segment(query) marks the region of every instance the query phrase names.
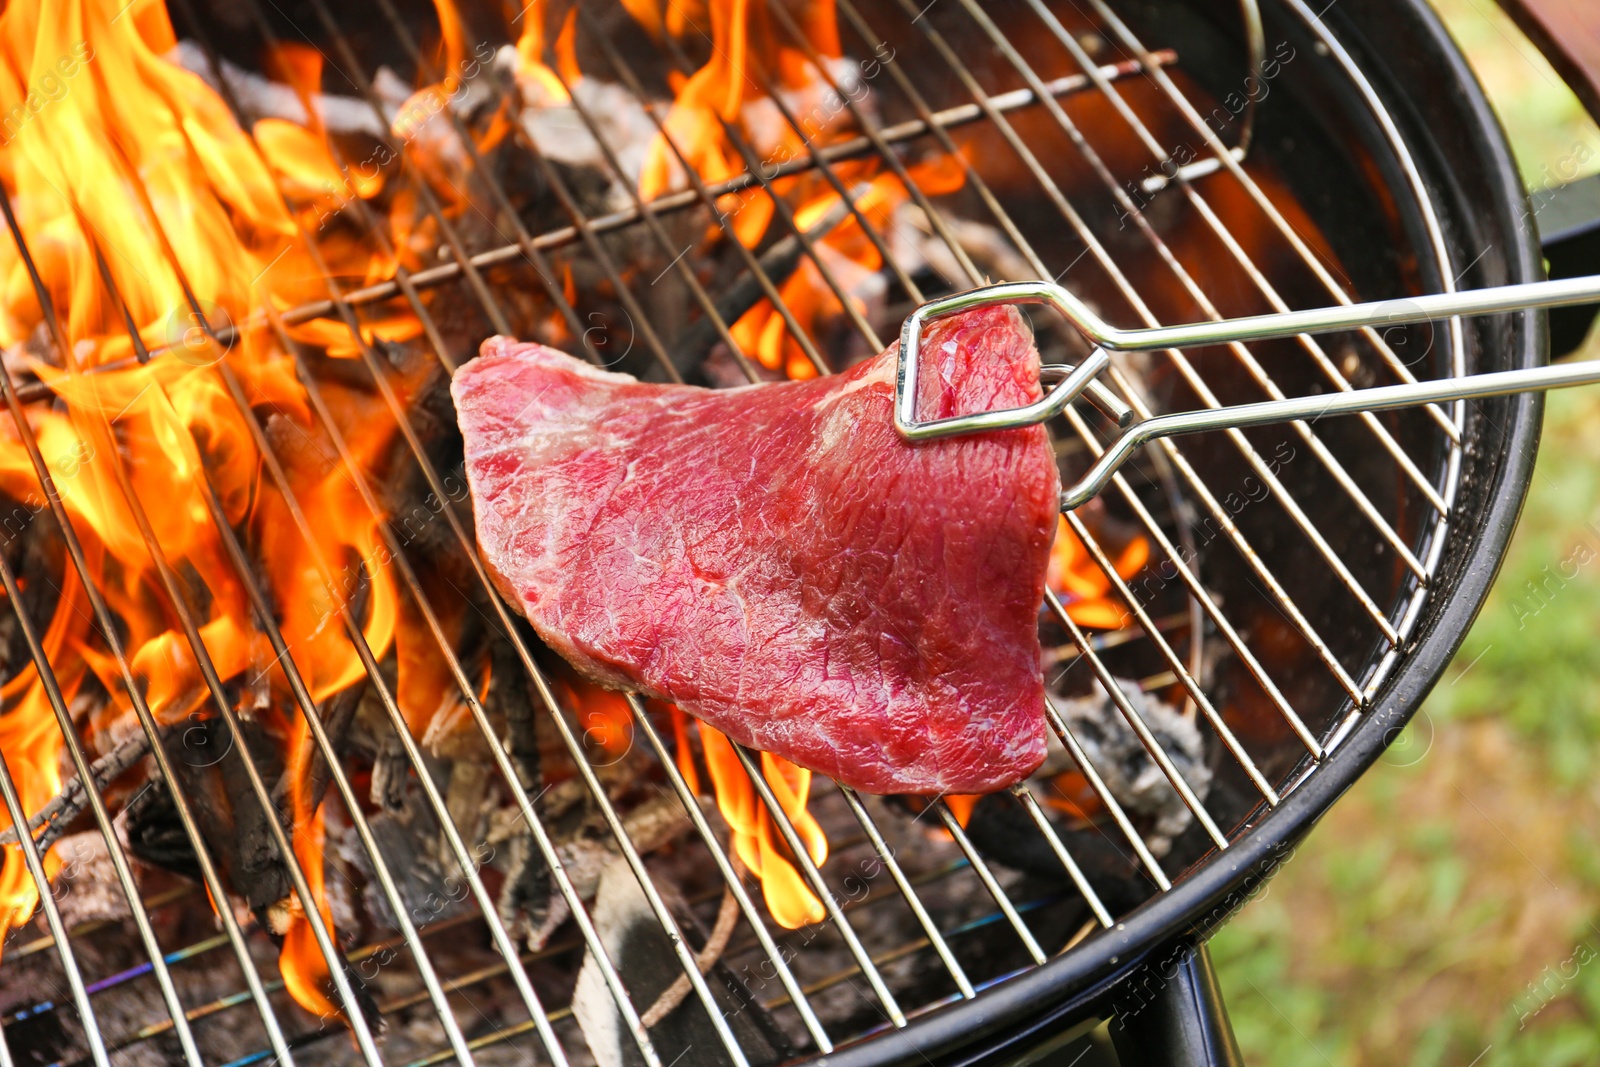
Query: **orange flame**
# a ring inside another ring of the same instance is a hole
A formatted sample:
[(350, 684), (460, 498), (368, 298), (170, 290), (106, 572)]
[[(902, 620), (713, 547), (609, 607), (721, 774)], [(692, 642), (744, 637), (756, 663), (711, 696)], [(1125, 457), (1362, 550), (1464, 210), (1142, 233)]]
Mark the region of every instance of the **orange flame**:
[[(761, 300), (732, 325), (731, 332), (739, 346), (769, 370), (781, 370), (792, 379), (805, 379), (818, 373), (799, 344), (789, 333), (786, 321), (769, 300)], [(855, 214), (849, 214), (816, 244), (817, 254), (828, 266), (858, 312), (865, 312), (865, 302), (853, 294), (884, 267), (879, 248), (869, 240)], [(798, 325), (811, 336), (818, 335), (817, 324), (844, 313), (844, 306), (812, 259), (807, 257), (778, 290)], [(870, 164), (838, 167), (843, 181), (850, 182), (872, 177), (864, 192), (855, 199), (855, 207), (879, 233), (887, 231), (892, 213), (911, 196), (899, 175), (887, 172), (870, 177)], [(958, 159), (946, 157), (914, 165), (906, 171), (920, 191), (930, 196), (952, 193), (963, 186), (966, 175)], [(842, 202), (839, 194), (828, 185), (794, 214), (798, 229), (810, 232)]]
[(699, 775), (689, 745), (687, 725), (687, 717), (677, 705), (670, 705), (670, 715), (673, 728), (676, 765), (681, 773), (690, 792), (696, 795), (701, 793)]
[(974, 809), (984, 794), (948, 794), (943, 798), (960, 827), (966, 828), (969, 824)]
[[(56, 405), (30, 407), (26, 417), (84, 549), (89, 571), (124, 630), (131, 666), (158, 722), (211, 712), (196, 653), (177, 626), (119, 478), (119, 468), (146, 509), (156, 542), (172, 565), (203, 587), (200, 640), (222, 679), (269, 679), (275, 708), (288, 713), (294, 847), (322, 912), (322, 819), (304, 792), (310, 740), (212, 519), (205, 478), (220, 500), (225, 518), (265, 563), (284, 638), (315, 699), (322, 700), (363, 676), (362, 664), (339, 622), (340, 611), (355, 611), (374, 654), (383, 657), (395, 639), (400, 609), (376, 522), (346, 474), (325, 464), (326, 446), (302, 450), (285, 462), (299, 504), (316, 519), (313, 546), (298, 536), (287, 501), (265, 476), (249, 425), (215, 365), (226, 357), (251, 406), (273, 410), (304, 437), (317, 434), (292, 360), (251, 317), (267, 304), (286, 306), (325, 294), (314, 263), (299, 242), (299, 228), (354, 196), (373, 196), (382, 179), (346, 181), (328, 149), (312, 98), (320, 78), (320, 58), (300, 45), (278, 48), (268, 64), (302, 96), (307, 126), (266, 119), (247, 134), (205, 82), (164, 58), (177, 42), (160, 0), (66, 0), (58, 5), (12, 3), (0, 17), (0, 174), (71, 348), (66, 368), (35, 362), (31, 368), (56, 396)], [(60, 736), (33, 666), (0, 687), (0, 743), (30, 812), (60, 790)], [(89, 625), (86, 596), (75, 569), (67, 565), (43, 643), (69, 701), (91, 671), (111, 697), (88, 721), (97, 730), (127, 716), (130, 705), (115, 662)], [(0, 245), (0, 345), (22, 353), (44, 317), (17, 247)], [(304, 1007), (326, 1012), (326, 967), (302, 915), (292, 920), (281, 959), (286, 985)], [(14, 425), (0, 431), (0, 488), (28, 519), (45, 509), (31, 464)], [(0, 931), (26, 919), (38, 896), (14, 845), (0, 866)], [(359, 465), (376, 461), (393, 437), (393, 421), (363, 409), (342, 428)], [(364, 277), (393, 267), (364, 248), (331, 244), (325, 252), (336, 273)], [(410, 655), (402, 671), (408, 713), (427, 703), (433, 666)], [(124, 313), (157, 358), (125, 369), (103, 368), (133, 354)], [(398, 316), (369, 326), (373, 336), (413, 336), (416, 320)], [(244, 324), (228, 351), (206, 332), (222, 323)], [(313, 343), (355, 346), (343, 326)]]
[(576, 81), (579, 74), (575, 57), (576, 5), (569, 7), (555, 42), (555, 50), (561, 78), (544, 61), (546, 0), (534, 0), (518, 15), (524, 26), (516, 45), (519, 75), (536, 90), (535, 99), (542, 97), (545, 103), (564, 103), (571, 99), (562, 77), (569, 84)]
[(1106, 810), (1103, 802), (1082, 773), (1074, 770), (1055, 775), (1050, 781), (1054, 794), (1045, 796), (1046, 804), (1077, 819), (1091, 821)]
[[(758, 796), (729, 740), (720, 732), (700, 722), (698, 731), (718, 807), (730, 827), (735, 852), (748, 869), (761, 880), (764, 897), (773, 919), (785, 928), (794, 929), (823, 920), (826, 911), (795, 866), (762, 800)], [(828, 856), (828, 839), (807, 808), (812, 773), (770, 753), (761, 753), (761, 767), (776, 799), (796, 831), (812, 861), (820, 866)], [(687, 734), (676, 730), (679, 741), (679, 761), (692, 788), (699, 782), (687, 744)], [(674, 707), (675, 717), (683, 714)]]
[(576, 720), (583, 731), (582, 743), (602, 761), (615, 761), (628, 753), (633, 743), (633, 723), (630, 709), (625, 697), (618, 692), (580, 681), (568, 687), (569, 705), (574, 708)]
[[(1063, 517), (1060, 521), (1051, 551), (1046, 580), (1047, 585), (1060, 596), (1068, 615), (1081, 626), (1105, 629), (1118, 629), (1128, 624), (1133, 617), (1119, 596), (1112, 592), (1111, 582)], [(1142, 535), (1136, 535), (1120, 552), (1110, 557), (1113, 567), (1122, 580), (1130, 579), (1147, 564), (1150, 554), (1149, 541)]]
[[(680, 14), (677, 4), (668, 4), (667, 29), (676, 34), (709, 18), (712, 42), (711, 57), (703, 68), (686, 78), (674, 76), (675, 99), (660, 134), (653, 141), (640, 175), (639, 187), (642, 197), (652, 200), (685, 182), (671, 145), (675, 144), (690, 167), (707, 183), (722, 182), (745, 171), (744, 161), (722, 125), (741, 123), (745, 102), (762, 97), (760, 73), (770, 75), (789, 88), (797, 87), (818, 78), (802, 51), (778, 44), (764, 4), (744, 0), (718, 0), (705, 11), (702, 5)], [(776, 209), (767, 192), (751, 190), (721, 197), (717, 207), (731, 217), (736, 238), (748, 247), (759, 243)], [(803, 24), (811, 45), (823, 56), (838, 56), (839, 46), (832, 3), (813, 4)], [(790, 158), (804, 150), (799, 134), (785, 126), (778, 144), (769, 148), (771, 158)], [(639, 0), (627, 6), (641, 24), (659, 34), (663, 23), (658, 8)], [(785, 179), (774, 186), (781, 192), (792, 183)]]
[(269, 48), (266, 58), (265, 69), (294, 90), (309, 121), (303, 126), (282, 119), (266, 118), (254, 123), (252, 134), (285, 193), (293, 199), (310, 202), (324, 212), (338, 211), (354, 195), (369, 200), (381, 190), (384, 178), (380, 172), (352, 171), (348, 181), (330, 152), (315, 97), (320, 89), (324, 55), (313, 47), (295, 42), (280, 42)]

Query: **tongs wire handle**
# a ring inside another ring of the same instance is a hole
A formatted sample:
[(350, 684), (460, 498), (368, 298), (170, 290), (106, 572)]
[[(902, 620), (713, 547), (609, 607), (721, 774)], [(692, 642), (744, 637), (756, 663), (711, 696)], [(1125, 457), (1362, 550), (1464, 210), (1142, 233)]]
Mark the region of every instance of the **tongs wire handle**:
[(1061, 510), (1075, 509), (1096, 496), (1135, 450), (1155, 439), (1191, 433), (1304, 420), (1315, 421), (1321, 417), (1398, 409), (1432, 403), (1509, 395), (1600, 383), (1600, 359), (1436, 380), (1170, 414), (1140, 421), (1118, 436), (1079, 481), (1061, 493)]
[[(1129, 409), (1096, 379), (1109, 364), (1108, 351), (1141, 351), (1218, 345), (1477, 315), (1600, 302), (1600, 276), (1583, 277), (1165, 327), (1125, 330), (1105, 324), (1083, 301), (1061, 286), (1041, 281), (1006, 283), (967, 291), (922, 305), (908, 317), (902, 329), (898, 357), (894, 419), (898, 433), (914, 442), (978, 432), (1017, 428), (1044, 422), (1086, 392), (1124, 428), (1081, 481), (1062, 494), (1062, 509), (1075, 508), (1094, 496), (1138, 447), (1154, 439), (1180, 434), (1309, 419), (1600, 383), (1600, 361), (1473, 375), (1157, 416), (1129, 426)], [(1047, 305), (1058, 311), (1095, 347), (1089, 356), (1041, 399), (1024, 407), (925, 421), (916, 418), (922, 330), (926, 322), (998, 304)]]

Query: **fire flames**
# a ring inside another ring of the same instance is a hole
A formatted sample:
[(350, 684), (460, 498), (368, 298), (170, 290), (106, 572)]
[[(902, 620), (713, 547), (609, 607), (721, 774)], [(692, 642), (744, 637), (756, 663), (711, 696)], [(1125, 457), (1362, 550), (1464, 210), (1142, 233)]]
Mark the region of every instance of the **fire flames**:
[[(211, 493), (263, 571), (290, 659), (318, 703), (357, 683), (365, 671), (341, 619), (353, 615), (374, 656), (395, 655), (397, 703), (419, 736), (452, 700), (450, 674), (422, 616), (390, 574), (382, 527), (334, 450), (270, 318), (279, 310), (328, 297), (322, 267), (355, 287), (389, 278), (439, 241), (410, 190), (389, 188), (395, 169), (343, 166), (313, 99), (322, 84), (322, 54), (301, 44), (279, 44), (264, 55), (264, 70), (299, 96), (306, 122), (264, 118), (244, 130), (220, 95), (171, 58), (178, 42), (162, 0), (12, 2), (0, 15), (0, 177), (66, 345), (59, 351), (20, 246), (0, 243), (0, 341), (10, 370), (31, 369), (54, 399), (27, 407), (25, 417), (87, 558), (87, 579), (103, 591), (150, 710), (162, 725), (211, 715), (207, 686), (123, 486), (146, 503), (157, 548), (182, 577), (207, 655), (224, 683), (241, 693), (239, 709), (281, 742), (292, 841), (324, 920), (323, 813), (310, 788), (312, 745), (281, 662), (258, 624), (210, 510)], [(819, 66), (842, 55), (831, 0), (798, 5), (803, 41), (789, 41), (761, 2), (623, 0), (638, 24), (659, 37), (710, 34), (711, 60), (674, 80), (675, 98), (636, 181), (648, 199), (688, 183), (668, 136), (701, 180), (720, 183), (747, 171), (737, 136), (778, 165), (853, 132), (840, 108), (798, 132), (774, 117), (769, 92), (804, 101), (829, 91)], [(824, 914), (725, 736), (697, 725), (705, 770), (741, 862), (760, 880), (772, 916), (786, 928), (819, 921)], [(67, 701), (101, 693), (84, 726), (92, 742), (136, 730), (118, 662), (95, 627), (82, 577), (64, 564), (41, 641)], [(62, 741), (36, 667), (24, 666), (0, 687), (0, 746), (30, 813), (61, 791)], [(862, 303), (882, 254), (849, 215), (815, 240), (832, 282), (809, 257), (780, 286), (784, 300), (808, 333)], [(836, 212), (839, 190), (808, 172), (724, 196), (718, 203), (737, 241), (754, 250), (767, 240), (781, 197), (805, 231)], [(579, 77), (576, 4), (551, 33), (539, 0), (521, 14), (518, 82), (538, 85), (541, 104), (561, 105)], [(281, 326), (294, 341), (340, 360), (376, 342), (417, 338), (424, 326), (403, 304), (371, 307), (357, 336), (334, 318)], [(378, 467), (396, 439), (393, 416), (364, 393), (332, 383), (320, 386), (356, 467)], [(1052, 555), (1051, 578), (1084, 626), (1121, 626), (1122, 608), (1068, 530)], [(332, 1014), (327, 971), (299, 902), (289, 902), (280, 963), (288, 990), (309, 1011)], [(775, 308), (763, 300), (733, 324), (735, 341), (764, 367), (797, 378), (817, 373)], [(452, 0), (436, 0), (447, 79), (418, 89), (394, 131), (408, 145), (454, 91), (468, 50)], [(827, 859), (828, 841), (807, 807), (811, 773), (767, 754), (761, 767), (813, 863)], [(835, 166), (857, 212), (881, 228), (911, 191), (873, 159)], [(22, 434), (7, 420), (0, 429), (0, 491), (23, 504), (12, 537), (48, 506)], [(32, 915), (38, 895), (15, 844), (0, 864), (0, 936)], [(613, 699), (575, 700), (582, 726), (608, 754), (621, 742), (628, 709)], [(946, 157), (910, 166), (911, 182), (930, 196), (962, 187), (962, 161)], [(300, 444), (279, 455), (288, 493), (268, 473), (251, 422), (270, 418)], [(343, 209), (387, 195), (387, 241), (359, 235)], [(696, 793), (702, 781), (682, 713), (672, 710), (680, 767)], [(461, 612), (446, 603), (436, 615), (447, 635), (461, 631)], [(1145, 561), (1131, 545), (1116, 566), (1129, 575)], [(417, 169), (454, 189), (448, 174), (422, 159)], [(244, 391), (240, 407), (222, 370), (223, 361)], [(441, 190), (444, 203), (465, 209), (459, 191)]]
[[(1118, 629), (1130, 623), (1131, 615), (1117, 594), (1112, 591), (1112, 582), (1095, 561), (1077, 535), (1062, 516), (1052, 548), (1046, 578), (1046, 585), (1060, 597), (1068, 615), (1081, 626), (1099, 629)], [(1142, 535), (1135, 535), (1110, 561), (1119, 577), (1126, 581), (1143, 569), (1150, 557), (1149, 540)]]
[[(801, 5), (797, 19), (804, 44), (785, 43), (765, 5), (744, 0), (684, 5), (668, 2), (663, 13), (654, 0), (626, 0), (629, 11), (651, 33), (681, 36), (710, 24), (712, 56), (696, 73), (675, 76), (676, 95), (662, 133), (654, 139), (639, 179), (640, 194), (649, 200), (687, 184), (678, 155), (709, 185), (743, 175), (749, 168), (733, 137), (759, 153), (758, 173), (768, 172), (853, 133), (841, 93), (835, 92), (813, 58), (826, 64), (841, 57), (835, 11), (831, 0), (815, 0)], [(853, 215), (815, 240), (816, 259), (809, 258), (778, 288), (797, 325), (817, 337), (817, 325), (844, 314), (846, 300), (859, 312), (866, 310), (861, 293), (883, 268), (882, 256)], [(731, 334), (741, 349), (767, 369), (801, 380), (817, 373), (776, 308), (764, 298), (732, 324)], [(835, 175), (851, 195), (855, 210), (882, 232), (895, 209), (911, 195), (899, 175), (880, 171), (880, 160), (872, 158), (835, 163)], [(796, 228), (809, 234), (842, 201), (837, 188), (813, 173), (775, 178), (769, 187), (793, 208)], [(773, 196), (760, 186), (723, 196), (717, 203), (737, 240), (751, 249), (762, 243), (777, 212)], [(908, 168), (912, 181), (928, 196), (953, 193), (965, 183), (960, 161), (943, 157)], [(787, 98), (798, 122), (791, 125), (771, 102), (768, 87)], [(832, 285), (816, 262), (821, 261), (834, 276)]]
[[(288, 699), (287, 679), (258, 628), (208, 509), (207, 480), (235, 529), (263, 562), (280, 612), (279, 627), (314, 699), (323, 700), (364, 674), (354, 648), (333, 620), (361, 594), (366, 640), (381, 657), (395, 640), (398, 593), (378, 556), (379, 526), (345, 474), (305, 455), (287, 462), (297, 503), (318, 518), (315, 545), (295, 535), (289, 500), (265, 477), (245, 413), (235, 404), (216, 363), (225, 356), (251, 407), (287, 418), (317, 436), (292, 360), (262, 327), (241, 328), (229, 349), (212, 335), (226, 323), (247, 323), (258, 310), (326, 295), (298, 234), (336, 171), (317, 129), (263, 121), (250, 137), (205, 82), (165, 58), (177, 42), (162, 3), (74, 0), (54, 7), (13, 3), (0, 16), (0, 113), (8, 117), (0, 173), (69, 349), (55, 352), (20, 249), (8, 242), (0, 252), (0, 343), (54, 392), (56, 405), (29, 407), (28, 422), (86, 555), (90, 574), (121, 624), (132, 667), (156, 721), (167, 724), (210, 711), (197, 658), (179, 628), (118, 476), (126, 478), (138, 500), (162, 502), (147, 511), (155, 541), (174, 569), (192, 574), (205, 651), (224, 683), (246, 688), (267, 680), (274, 698), (261, 719), (284, 739), (295, 850), (320, 891), (322, 824), (304, 787), (310, 749), (304, 721)], [(114, 660), (94, 632), (80, 577), (67, 565), (43, 642), (69, 702), (92, 681), (107, 695), (89, 723), (96, 732), (130, 729), (131, 703)], [(29, 665), (5, 683), (0, 741), (27, 810), (36, 810), (61, 789), (61, 744), (36, 668)], [(283, 970), (291, 992), (312, 1010), (332, 1010), (322, 986), (327, 971), (301, 915), (285, 931)], [(36, 514), (47, 506), (19, 431), (8, 422), (0, 435), (0, 489)], [(26, 920), (37, 899), (17, 846), (9, 848), (0, 875), (0, 924)], [(387, 418), (367, 414), (342, 429), (362, 462), (387, 448), (395, 427)], [(374, 269), (369, 252), (335, 243), (322, 251), (338, 275), (365, 279)], [(303, 54), (279, 56), (301, 85), (314, 81)], [(360, 583), (328, 581), (326, 562), (363, 575)], [(128, 323), (145, 349), (163, 353), (140, 366)], [(376, 182), (344, 193), (371, 197)]]
[[(794, 929), (823, 920), (825, 910), (796, 867), (793, 855), (779, 836), (770, 813), (756, 792), (727, 736), (702, 722), (695, 724), (719, 809), (730, 828), (735, 854), (761, 882), (769, 912), (782, 927)], [(807, 807), (812, 773), (774, 755), (761, 752), (761, 768), (766, 781), (813, 862), (820, 866), (828, 856), (828, 840)], [(671, 709), (680, 768), (691, 790), (698, 793), (700, 780), (689, 745), (684, 713), (674, 705)]]

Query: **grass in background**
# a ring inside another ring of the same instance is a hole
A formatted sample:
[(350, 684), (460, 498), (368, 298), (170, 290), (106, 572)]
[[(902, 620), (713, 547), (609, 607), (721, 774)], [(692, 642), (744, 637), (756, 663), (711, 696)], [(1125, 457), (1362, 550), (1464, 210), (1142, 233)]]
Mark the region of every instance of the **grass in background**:
[[(1600, 616), (1600, 393), (1591, 390), (1551, 394), (1541, 452), (1526, 509), (1494, 592), (1450, 670), (1401, 740), (1326, 817), (1275, 881), (1211, 943), (1240, 1044), (1249, 1063), (1317, 1067), (1377, 1064), (1559, 1067), (1600, 1061)], [(1600, 171), (1600, 135), (1565, 86), (1490, 0), (1439, 0), (1438, 6), (1478, 72), (1508, 129), (1527, 183), (1537, 189), (1558, 175)]]

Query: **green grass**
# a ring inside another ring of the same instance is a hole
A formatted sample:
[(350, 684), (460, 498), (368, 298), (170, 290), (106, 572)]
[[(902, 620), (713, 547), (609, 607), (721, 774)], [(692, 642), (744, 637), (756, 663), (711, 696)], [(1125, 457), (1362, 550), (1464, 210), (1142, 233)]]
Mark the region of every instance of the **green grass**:
[(1456, 723), (1488, 716), (1501, 717), (1536, 749), (1562, 788), (1581, 787), (1591, 775), (1600, 738), (1600, 633), (1600, 464), (1600, 395), (1577, 391), (1551, 395), (1544, 441), (1531, 493), (1513, 547), (1495, 588), (1449, 676), (1428, 705), (1436, 720)]
[[(1551, 395), (1540, 456), (1525, 512), (1494, 591), (1451, 668), (1400, 743), (1333, 809), (1271, 886), (1213, 940), (1213, 952), (1240, 1042), (1249, 1063), (1319, 1067), (1376, 1064), (1557, 1067), (1600, 1063), (1600, 791), (1595, 772), (1600, 738), (1600, 392), (1578, 391)], [(1600, 171), (1600, 135), (1549, 68), (1489, 0), (1439, 0), (1439, 7), (1478, 71), (1508, 128), (1525, 178), (1533, 188), (1566, 170)]]

